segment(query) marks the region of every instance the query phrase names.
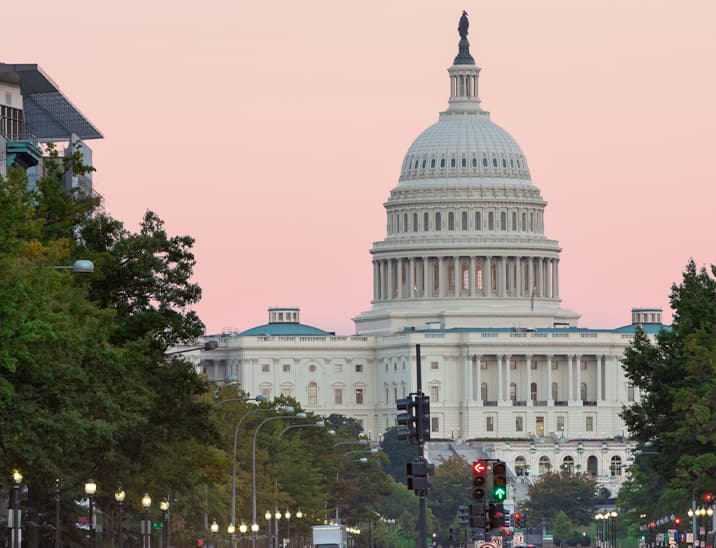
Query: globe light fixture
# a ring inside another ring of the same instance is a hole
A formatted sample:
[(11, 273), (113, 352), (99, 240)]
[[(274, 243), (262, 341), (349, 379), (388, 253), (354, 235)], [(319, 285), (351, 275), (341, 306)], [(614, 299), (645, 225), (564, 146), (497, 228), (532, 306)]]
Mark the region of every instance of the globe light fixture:
[(94, 496), (96, 492), (97, 487), (96, 483), (92, 480), (90, 480), (85, 484), (84, 488), (85, 492), (88, 496)]
[(266, 521), (267, 521), (271, 520), (272, 516), (272, 514), (271, 512), (267, 510), (265, 514), (265, 517)]
[(236, 530), (235, 526), (233, 524), (229, 524), (227, 527), (227, 532), (230, 536), (231, 535), (235, 534), (235, 530)]
[(217, 534), (219, 530), (219, 526), (215, 518), (210, 526), (210, 531), (214, 534), (216, 535)]
[(14, 483), (19, 485), (22, 482), (23, 476), (19, 470), (15, 469), (13, 472), (12, 476)]
[(301, 510), (299, 509), (296, 514), (296, 518), (299, 519), (301, 519), (303, 516), (303, 514)]
[(118, 503), (122, 503), (125, 499), (126, 495), (125, 491), (120, 488), (115, 492), (114, 497), (116, 502)]
[(86, 494), (88, 499), (89, 507), (89, 519), (90, 541), (90, 548), (95, 548), (95, 527), (94, 504), (94, 495), (96, 494), (97, 486), (95, 482), (90, 479), (85, 483), (84, 488)]
[(242, 522), (239, 527), (239, 530), (241, 534), (246, 534), (248, 530), (248, 526), (243, 522)]
[(259, 527), (257, 523), (252, 523), (251, 527), (251, 531), (254, 533), (258, 532), (259, 531)]
[(141, 504), (144, 509), (147, 510), (151, 507), (152, 500), (149, 494), (145, 494), (142, 498), (141, 500)]

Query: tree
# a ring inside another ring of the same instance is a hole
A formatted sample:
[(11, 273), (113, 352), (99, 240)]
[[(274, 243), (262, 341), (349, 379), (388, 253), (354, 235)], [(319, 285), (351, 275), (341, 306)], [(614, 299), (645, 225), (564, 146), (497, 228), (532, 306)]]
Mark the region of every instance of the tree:
[(637, 507), (648, 512), (663, 510), (672, 513), (674, 504), (686, 505), (693, 496), (716, 489), (716, 351), (716, 267), (697, 269), (692, 259), (687, 265), (681, 283), (672, 285), (670, 298), (675, 317), (671, 329), (658, 332), (653, 342), (638, 328), (631, 346), (625, 351), (623, 362), (627, 378), (640, 392), (640, 400), (625, 408), (621, 414), (632, 436), (639, 443), (636, 462), (632, 468), (629, 488), (619, 500), (635, 515)]
[(406, 467), (407, 463), (414, 461), (418, 456), (418, 445), (398, 438), (398, 429), (392, 426), (384, 433), (381, 445), (382, 450), (388, 455), (388, 460), (384, 463), (383, 468), (385, 472), (391, 475), (397, 482), (405, 484), (407, 480), (407, 471)]
[(553, 537), (555, 542), (562, 546), (567, 540), (571, 538), (573, 534), (574, 526), (568, 515), (564, 511), (560, 511), (555, 514), (552, 524), (553, 524)]
[(526, 512), (533, 523), (541, 521), (552, 522), (561, 511), (574, 523), (586, 524), (592, 522), (594, 506), (596, 483), (588, 474), (571, 474), (567, 472), (549, 472), (540, 476), (535, 484), (528, 489), (529, 500), (526, 506)]
[(437, 521), (440, 531), (446, 531), (455, 520), (460, 505), (468, 505), (472, 502), (471, 491), (471, 467), (463, 457), (453, 456), (442, 460), (436, 468), (427, 502)]

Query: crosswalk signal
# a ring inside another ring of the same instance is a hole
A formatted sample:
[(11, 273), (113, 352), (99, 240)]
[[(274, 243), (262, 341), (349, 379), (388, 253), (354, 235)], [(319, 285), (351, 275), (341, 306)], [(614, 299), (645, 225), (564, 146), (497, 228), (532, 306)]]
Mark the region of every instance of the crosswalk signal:
[(416, 405), (412, 396), (396, 400), (396, 407), (399, 412), (397, 416), (398, 432), (398, 438), (401, 440), (408, 440), (411, 442), (416, 440), (416, 422), (415, 415)]
[(492, 470), (493, 474), (492, 499), (502, 503), (505, 500), (507, 495), (507, 487), (506, 464), (502, 461), (498, 461), (493, 464)]

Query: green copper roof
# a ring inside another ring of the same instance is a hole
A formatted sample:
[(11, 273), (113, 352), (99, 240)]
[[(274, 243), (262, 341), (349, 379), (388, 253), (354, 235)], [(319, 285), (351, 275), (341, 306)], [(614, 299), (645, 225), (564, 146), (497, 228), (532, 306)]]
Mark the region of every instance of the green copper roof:
[(309, 336), (313, 335), (318, 336), (329, 336), (334, 334), (315, 327), (298, 323), (287, 323), (271, 323), (251, 328), (239, 333), (240, 336)]

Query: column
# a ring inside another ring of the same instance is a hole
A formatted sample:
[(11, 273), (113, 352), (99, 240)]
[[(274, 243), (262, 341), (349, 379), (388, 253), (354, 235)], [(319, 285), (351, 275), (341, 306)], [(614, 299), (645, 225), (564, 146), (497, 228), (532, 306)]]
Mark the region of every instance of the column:
[(501, 265), (501, 269), (500, 276), (501, 286), (499, 294), (503, 297), (506, 296), (507, 280), (507, 274), (508, 276), (507, 267), (507, 257), (502, 255)]
[(373, 262), (373, 275), (374, 273), (373, 287), (374, 291), (373, 296), (374, 301), (379, 299), (379, 264), (375, 259)]
[(554, 294), (554, 298), (559, 298), (559, 269), (558, 267), (559, 263), (559, 259), (555, 259), (554, 272), (554, 285), (555, 289)]
[(457, 257), (453, 257), (454, 271), (454, 279), (455, 297), (459, 297), (460, 295), (462, 283), (461, 269), (461, 265), (460, 258), (456, 256)]
[(553, 258), (551, 261), (551, 266), (552, 288), (552, 299), (556, 299), (558, 294), (557, 287), (557, 280), (556, 271), (557, 259)]
[(483, 274), (482, 278), (483, 280), (484, 294), (487, 298), (491, 296), (492, 277), (491, 270), (491, 256), (485, 256), (483, 263)]
[(475, 363), (476, 370), (475, 374), (476, 384), (476, 397), (475, 399), (482, 405), (481, 383), (482, 385), (481, 378), (481, 356), (478, 354), (476, 354), (476, 365)]
[(475, 256), (470, 256), (469, 261), (469, 270), (468, 274), (469, 280), (469, 289), (471, 298), (476, 296), (476, 261)]
[(576, 370), (576, 389), (577, 393), (575, 399), (580, 400), (582, 399), (581, 394), (581, 355), (576, 355), (576, 362), (575, 366)]
[(444, 298), (447, 294), (447, 282), (445, 258), (441, 256), (438, 258), (439, 264), (439, 296)]
[(573, 355), (567, 355), (568, 380), (568, 400), (571, 401), (574, 399), (573, 394)]
[(552, 363), (553, 355), (547, 355), (547, 365), (546, 363), (547, 371), (547, 395), (546, 399), (548, 402), (553, 401), (552, 396)]
[[(469, 347), (465, 346), (464, 349), (464, 353), (462, 377), (463, 387), (462, 386), (461, 402), (466, 405), (471, 399), (471, 389), (472, 385), (471, 381), (472, 365), (472, 361), (470, 356)], [(469, 413), (465, 412), (463, 416), (463, 421), (466, 421)]]
[(402, 283), (403, 275), (403, 259), (398, 257), (397, 262), (396, 278), (397, 294), (397, 298), (400, 299), (403, 297), (403, 281)]
[[(507, 393), (505, 399), (510, 400), (510, 395), (511, 373), (511, 355), (505, 355), (505, 389)], [(514, 395), (517, 396), (517, 394)]]
[(392, 300), (393, 294), (393, 275), (392, 277), (393, 268), (392, 259), (388, 259), (387, 262), (387, 298)]
[(603, 399), (602, 394), (602, 363), (603, 355), (596, 355), (596, 391), (597, 389), (596, 396), (596, 400), (598, 401)]
[(534, 268), (534, 258), (530, 257), (528, 259), (528, 293), (531, 297), (533, 291), (535, 287)]
[(428, 266), (429, 262), (428, 257), (422, 257), (423, 269), (423, 273), (422, 286), (423, 290), (422, 297), (426, 298), (430, 296), (428, 288), (429, 288), (429, 283)]
[(525, 363), (526, 371), (526, 396), (525, 400), (528, 402), (527, 405), (532, 405), (531, 394), (531, 390), (532, 378), (531, 373), (532, 355), (527, 355)]
[(409, 287), (408, 294), (409, 298), (414, 299), (416, 296), (416, 288), (415, 263), (415, 258), (411, 257), (409, 260)]
[(524, 296), (524, 276), (523, 261), (522, 257), (516, 257), (517, 273), (517, 287), (516, 296), (520, 297)]
[(496, 355), (497, 368), (498, 378), (498, 401), (502, 401), (503, 399), (502, 365), (502, 355)]

